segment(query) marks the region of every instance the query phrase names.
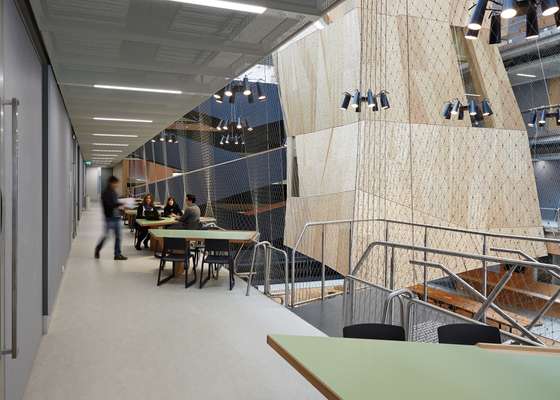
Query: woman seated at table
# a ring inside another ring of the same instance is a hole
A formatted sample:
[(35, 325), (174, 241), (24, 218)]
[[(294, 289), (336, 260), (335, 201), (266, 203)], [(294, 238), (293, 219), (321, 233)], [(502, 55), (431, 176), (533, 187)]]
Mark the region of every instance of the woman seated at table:
[(164, 210), (164, 214), (163, 212), (164, 217), (171, 217), (182, 216), (183, 214), (182, 210), (181, 209), (175, 200), (174, 197), (170, 196), (167, 200)]
[[(151, 194), (148, 194), (144, 196), (142, 203), (138, 206), (137, 210), (136, 219), (141, 219), (145, 218), (145, 214), (150, 211), (154, 211), (153, 200)], [(139, 225), (135, 225), (138, 232), (137, 239), (135, 246), (136, 250), (141, 250), (141, 244), (143, 241), (144, 248), (148, 248), (149, 244), (150, 237), (148, 229), (140, 227)]]

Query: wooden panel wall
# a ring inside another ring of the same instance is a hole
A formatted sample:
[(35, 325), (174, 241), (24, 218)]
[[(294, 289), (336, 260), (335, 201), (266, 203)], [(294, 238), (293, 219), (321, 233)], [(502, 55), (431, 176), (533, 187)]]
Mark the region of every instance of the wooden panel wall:
[[(341, 218), (367, 219), (386, 218), (445, 226), (533, 235), (543, 235), (533, 170), (525, 128), (498, 51), (481, 40), (467, 45), (468, 69), (484, 96), (492, 102), (495, 114), (486, 121), (486, 128), (472, 127), (468, 117), (463, 121), (443, 119), (440, 114), (443, 103), (456, 97), (464, 98), (466, 75), (459, 65), (454, 35), (461, 34), (454, 26), (464, 27), (470, 2), (463, 0), (374, 0), (350, 0), (330, 14), (331, 24), (279, 53), (276, 62), (288, 135), (295, 137), (299, 169), (300, 197), (288, 200), (286, 224), (286, 245), (292, 246), (305, 222)], [(342, 92), (356, 88), (390, 91), (391, 109), (374, 113), (365, 110), (360, 113), (339, 110)], [(436, 232), (428, 240), (429, 246), (481, 253), (481, 242), (478, 236)], [(385, 239), (384, 223), (357, 223), (352, 238), (352, 255), (354, 264), (371, 241)], [(421, 271), (412, 271), (408, 265), (409, 259), (422, 257), (418, 254), (400, 252), (394, 256), (398, 267), (396, 280), (398, 287), (420, 282)], [(385, 284), (385, 252), (377, 250), (368, 261), (364, 277), (378, 283)], [(389, 240), (424, 245), (424, 230), (402, 226), (391, 228)], [(545, 246), (495, 241), (501, 247), (519, 248), (537, 256), (546, 254)], [(479, 268), (481, 264), (434, 257), (456, 271)], [(309, 235), (300, 251), (317, 258), (320, 235)], [(347, 241), (338, 241), (338, 253), (330, 256), (329, 263), (348, 253)], [(336, 164), (342, 164), (340, 173), (325, 174), (326, 166), (336, 171)], [(332, 154), (333, 137), (344, 143)], [(347, 271), (347, 265), (337, 268), (341, 272)]]

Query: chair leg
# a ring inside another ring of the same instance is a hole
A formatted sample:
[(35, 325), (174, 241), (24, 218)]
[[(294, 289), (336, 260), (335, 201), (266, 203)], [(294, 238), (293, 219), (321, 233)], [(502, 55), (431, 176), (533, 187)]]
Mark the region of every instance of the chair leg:
[(159, 268), (158, 277), (157, 286), (160, 286), (162, 283), (161, 279), (161, 275), (165, 266), (165, 261), (161, 259)]

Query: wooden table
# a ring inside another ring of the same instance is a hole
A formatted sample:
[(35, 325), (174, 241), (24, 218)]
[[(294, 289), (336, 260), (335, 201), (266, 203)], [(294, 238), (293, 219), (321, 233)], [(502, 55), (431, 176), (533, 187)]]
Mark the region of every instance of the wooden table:
[(560, 357), (528, 353), (491, 351), (474, 346), (447, 345), (410, 342), (396, 342), (337, 338), (272, 335), (267, 338), (267, 343), (287, 361), (328, 399), (363, 400), (371, 399), (438, 400), (506, 399), (511, 400), (556, 400), (560, 398)]
[[(226, 240), (231, 243), (241, 245), (232, 259), (229, 266), (230, 284), (230, 290), (232, 290), (234, 286), (234, 270), (235, 260), (242, 249), (244, 245), (255, 242), (259, 234), (255, 231), (242, 231), (220, 230), (189, 230), (167, 229), (150, 229), (151, 238), (158, 238), (162, 239), (167, 238), (176, 238), (183, 239), (187, 241), (200, 242), (211, 239), (218, 240)], [(201, 287), (209, 280), (207, 279), (201, 282)]]

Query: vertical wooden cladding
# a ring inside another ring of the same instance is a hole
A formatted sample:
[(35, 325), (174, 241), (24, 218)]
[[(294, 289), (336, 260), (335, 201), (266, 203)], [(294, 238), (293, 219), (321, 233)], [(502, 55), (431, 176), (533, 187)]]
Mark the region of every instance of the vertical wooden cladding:
[[(494, 112), (485, 128), (473, 128), (467, 114), (462, 122), (455, 118), (446, 121), (440, 114), (443, 103), (456, 97), (465, 102), (465, 88), (454, 41), (467, 21), (470, 1), (432, 0), (351, 0), (330, 15), (333, 22), (325, 29), (309, 36), (278, 54), (276, 61), (286, 124), (289, 136), (296, 136), (301, 198), (289, 198), (286, 222), (286, 244), (290, 247), (306, 222), (344, 218), (364, 219), (383, 218), (445, 226), (533, 235), (543, 235), (533, 170), (524, 125), (498, 50), (486, 43), (487, 29), (483, 28), (480, 40), (466, 43), (469, 68), (481, 96), (490, 98)], [(388, 90), (391, 109), (372, 113), (364, 106), (361, 113), (339, 110), (342, 92), (355, 89)], [(481, 253), (481, 243), (477, 237), (438, 232), (430, 235), (429, 246), (477, 253)], [(354, 263), (372, 241), (385, 239), (383, 224), (361, 223), (355, 226), (352, 246)], [(395, 256), (399, 268), (397, 283), (402, 286), (418, 283), (420, 270), (413, 275), (405, 264), (419, 254), (399, 252)], [(402, 227), (391, 230), (391, 241), (423, 245), (423, 230)], [(382, 285), (384, 254), (378, 252), (369, 260), (364, 277)], [(546, 255), (545, 246), (495, 241), (501, 246), (522, 249), (535, 256)], [(444, 258), (435, 258), (457, 272), (480, 267), (480, 263), (471, 263)], [(348, 152), (347, 163), (355, 163), (355, 168), (340, 174), (323, 174), (327, 165), (336, 172), (336, 165), (343, 162), (342, 152)], [(320, 237), (313, 233), (299, 250), (312, 257), (316, 256)], [(357, 134), (357, 141), (350, 140), (336, 153), (329, 152), (335, 130), (339, 139)], [(347, 242), (334, 235), (328, 247), (340, 247), (342, 255)]]

